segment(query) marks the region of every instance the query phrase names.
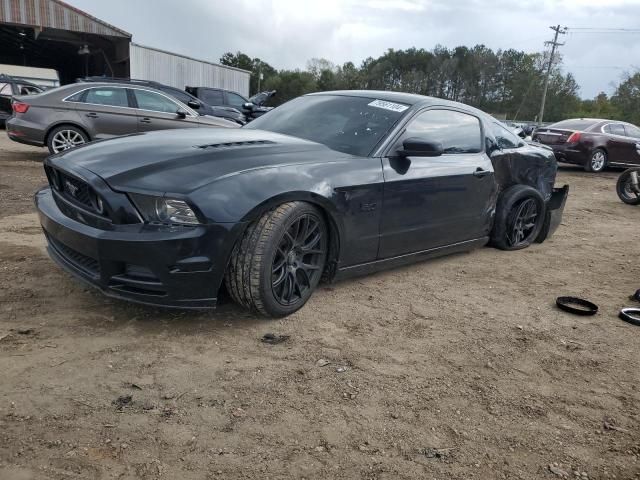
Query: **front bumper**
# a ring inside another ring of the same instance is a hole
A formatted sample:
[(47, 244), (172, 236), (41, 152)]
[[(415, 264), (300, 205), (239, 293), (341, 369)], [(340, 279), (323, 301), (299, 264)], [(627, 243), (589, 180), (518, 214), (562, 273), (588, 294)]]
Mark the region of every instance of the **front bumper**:
[(48, 242), (48, 253), (53, 260), (70, 273), (109, 296), (150, 305), (190, 309), (210, 308), (216, 306), (217, 296), (224, 274), (227, 259), (233, 245), (235, 232), (241, 224), (211, 224), (194, 227), (170, 226), (157, 226), (142, 224), (116, 225), (110, 230), (98, 229), (70, 218), (61, 212), (49, 187), (36, 192), (35, 201), (41, 224)]

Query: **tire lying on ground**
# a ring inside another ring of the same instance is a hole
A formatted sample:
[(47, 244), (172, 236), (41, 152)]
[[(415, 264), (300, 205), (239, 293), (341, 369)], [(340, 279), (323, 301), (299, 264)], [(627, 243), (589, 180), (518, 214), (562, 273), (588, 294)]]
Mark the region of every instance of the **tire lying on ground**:
[(504, 250), (516, 250), (528, 247), (535, 241), (543, 226), (546, 213), (546, 206), (543, 196), (535, 189), (525, 185), (514, 185), (501, 193), (496, 208), (496, 213), (490, 243), (494, 247)]
[(251, 223), (233, 249), (225, 278), (225, 285), (233, 300), (240, 305), (267, 316), (278, 317), (289, 315), (303, 306), (316, 288), (322, 276), (326, 262), (329, 242), (327, 225), (321, 212), (314, 206), (305, 202), (288, 202), (264, 214), (259, 219)]

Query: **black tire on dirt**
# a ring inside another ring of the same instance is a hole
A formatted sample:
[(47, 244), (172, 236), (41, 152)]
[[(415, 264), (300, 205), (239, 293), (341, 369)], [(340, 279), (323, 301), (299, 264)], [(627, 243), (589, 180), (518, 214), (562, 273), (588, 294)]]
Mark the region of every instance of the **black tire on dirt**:
[(543, 226), (546, 213), (546, 204), (541, 194), (533, 188), (525, 185), (515, 185), (502, 192), (498, 201), (496, 209), (496, 214), (490, 243), (497, 248), (504, 250), (516, 250), (528, 247), (538, 236)]
[(307, 301), (317, 286), (321, 278), (326, 264), (329, 241), (327, 225), (321, 212), (309, 203), (296, 201), (283, 204), (251, 223), (233, 249), (225, 277), (226, 288), (235, 302), (260, 314), (272, 317), (280, 317), (288, 315), (300, 309)]
[(608, 162), (608, 157), (606, 151), (600, 148), (595, 148), (591, 153), (587, 161), (584, 166), (585, 171), (594, 173), (598, 173), (604, 171), (607, 166)]
[(640, 169), (632, 169), (628, 169), (622, 173), (619, 177), (617, 181), (616, 188), (617, 193), (620, 199), (625, 203), (631, 205), (640, 205), (640, 194), (636, 193), (632, 188), (631, 179), (631, 171), (636, 170), (638, 173), (639, 178), (640, 176)]
[(90, 141), (86, 133), (81, 129), (72, 125), (62, 125), (55, 128), (47, 135), (47, 146), (51, 155), (86, 143)]

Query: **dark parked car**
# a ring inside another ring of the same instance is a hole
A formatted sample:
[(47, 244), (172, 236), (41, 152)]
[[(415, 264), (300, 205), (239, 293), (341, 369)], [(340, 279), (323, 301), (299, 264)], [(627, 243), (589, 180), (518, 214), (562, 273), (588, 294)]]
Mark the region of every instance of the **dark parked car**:
[(263, 115), (273, 108), (265, 106), (265, 103), (276, 94), (276, 90), (261, 92), (247, 99), (239, 93), (217, 88), (203, 87), (191, 87), (187, 86), (185, 90), (210, 105), (235, 108), (241, 111), (246, 117), (248, 122)]
[(21, 96), (15, 97), (12, 106), (14, 114), (6, 123), (8, 136), (14, 141), (37, 146), (47, 146), (52, 154), (95, 140), (139, 132), (194, 127), (239, 127), (234, 123), (217, 117), (201, 116), (186, 105), (164, 93), (148, 87), (109, 83), (76, 83), (27, 97)]
[(30, 82), (5, 75), (0, 74), (0, 126), (4, 125), (6, 120), (12, 115), (12, 109), (11, 107), (12, 97), (18, 95), (30, 95), (43, 92), (44, 90), (40, 87)]
[(458, 103), (418, 95), (376, 91), (345, 91), (313, 94), (296, 98), (240, 129), (197, 129), (129, 136), (88, 145), (51, 157), (44, 163), (50, 186), (39, 191), (35, 199), (51, 257), (68, 271), (111, 296), (149, 304), (186, 308), (214, 307), (223, 281), (237, 303), (268, 316), (283, 316), (298, 310), (308, 299), (321, 279), (331, 280), (479, 247), (489, 243), (506, 250), (520, 249), (550, 236), (559, 224), (568, 188), (553, 189), (557, 164), (550, 148), (525, 144), (497, 121), (480, 111)]
[(597, 119), (569, 119), (535, 130), (531, 140), (550, 146), (556, 155), (558, 161), (583, 166), (586, 171), (593, 172), (603, 171), (608, 165), (615, 166), (635, 166), (640, 165), (640, 128), (625, 122)]
[(93, 77), (85, 77), (77, 80), (77, 82), (95, 82), (124, 83), (145, 86), (161, 91), (175, 98), (195, 110), (198, 114), (203, 115), (215, 116), (235, 122), (243, 126), (246, 122), (246, 116), (237, 109), (229, 107), (212, 106), (204, 102), (187, 92), (178, 88), (173, 87), (154, 81), (124, 78)]

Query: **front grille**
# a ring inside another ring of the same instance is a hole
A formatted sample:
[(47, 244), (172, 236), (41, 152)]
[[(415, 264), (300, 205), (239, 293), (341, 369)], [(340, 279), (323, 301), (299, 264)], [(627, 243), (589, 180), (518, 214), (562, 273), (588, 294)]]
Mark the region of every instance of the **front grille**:
[(98, 210), (98, 198), (91, 186), (87, 183), (58, 169), (55, 169), (49, 166), (45, 166), (46, 173), (50, 186), (60, 195), (72, 203), (84, 209), (103, 216), (103, 212)]
[(47, 236), (49, 243), (57, 253), (67, 261), (77, 268), (95, 277), (100, 277), (100, 263), (95, 259), (85, 255), (67, 246), (48, 235)]
[(84, 182), (61, 172), (58, 172), (60, 180), (62, 192), (65, 197), (70, 200), (83, 205), (92, 211), (96, 211), (92, 201), (91, 190), (89, 186)]

